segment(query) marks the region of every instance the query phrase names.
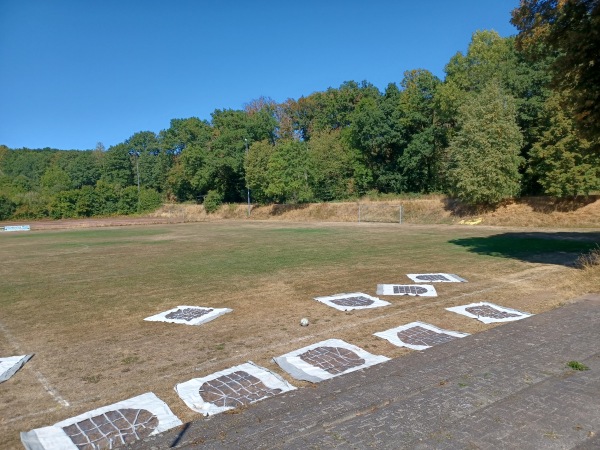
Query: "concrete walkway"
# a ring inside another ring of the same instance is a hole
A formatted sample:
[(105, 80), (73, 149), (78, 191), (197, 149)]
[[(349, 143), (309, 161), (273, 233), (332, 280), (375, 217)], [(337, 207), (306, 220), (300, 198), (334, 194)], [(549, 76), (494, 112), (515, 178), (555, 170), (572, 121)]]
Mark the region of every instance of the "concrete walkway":
[[(527, 319), (502, 325), (491, 330), (398, 358), (371, 368), (341, 376), (309, 388), (301, 389), (257, 403), (235, 414), (221, 414), (209, 420), (200, 420), (137, 443), (132, 448), (159, 449), (173, 448), (248, 449), (408, 448), (413, 449), (600, 449), (600, 295), (588, 295), (574, 303)], [(591, 370), (575, 371), (565, 365), (570, 361), (578, 361)]]

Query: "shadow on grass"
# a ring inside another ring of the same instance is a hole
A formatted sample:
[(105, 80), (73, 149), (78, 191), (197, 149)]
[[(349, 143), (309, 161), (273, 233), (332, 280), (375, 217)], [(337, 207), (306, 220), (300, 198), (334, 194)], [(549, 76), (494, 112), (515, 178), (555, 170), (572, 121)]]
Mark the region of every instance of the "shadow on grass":
[(476, 237), (453, 239), (448, 242), (463, 247), (470, 252), (491, 256), (517, 259), (528, 262), (573, 266), (579, 255), (596, 248), (600, 245), (600, 232), (513, 232), (484, 237)]

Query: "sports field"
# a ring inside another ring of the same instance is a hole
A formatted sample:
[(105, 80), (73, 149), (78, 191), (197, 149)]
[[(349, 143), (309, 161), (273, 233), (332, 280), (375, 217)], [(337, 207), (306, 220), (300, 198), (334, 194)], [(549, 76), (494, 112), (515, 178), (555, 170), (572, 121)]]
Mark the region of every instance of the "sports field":
[[(408, 352), (372, 334), (417, 320), (450, 330), (474, 333), (493, 327), (443, 309), (483, 300), (536, 314), (599, 288), (598, 270), (585, 272), (571, 267), (578, 254), (593, 249), (600, 238), (600, 231), (561, 231), (454, 226), (416, 226), (392, 224), (323, 224), (225, 221), (221, 222), (7, 233), (0, 234), (0, 356), (34, 353), (35, 357), (9, 380), (0, 385), (0, 433), (8, 449), (19, 446), (18, 432), (47, 425), (149, 391), (156, 393), (183, 422), (202, 418), (184, 405), (173, 389), (176, 384), (251, 360), (280, 374), (297, 387), (307, 385), (287, 377), (272, 361), (273, 357), (325, 339), (339, 338), (375, 354), (396, 358)], [(374, 296), (377, 283), (411, 284), (405, 273), (449, 272), (466, 279), (468, 283), (436, 283), (437, 297), (380, 297), (392, 303), (388, 306), (345, 313), (314, 301), (313, 297), (360, 291)], [(232, 308), (233, 312), (198, 327), (147, 321), (142, 319), (180, 305)], [(298, 325), (302, 316), (311, 320), (308, 328)]]

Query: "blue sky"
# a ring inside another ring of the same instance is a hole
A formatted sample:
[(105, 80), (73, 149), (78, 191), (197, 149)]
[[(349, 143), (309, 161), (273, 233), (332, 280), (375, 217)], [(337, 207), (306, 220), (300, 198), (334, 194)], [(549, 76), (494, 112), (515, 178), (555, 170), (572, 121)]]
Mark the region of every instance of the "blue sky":
[(465, 51), (475, 30), (493, 29), (503, 36), (517, 34), (510, 22), (510, 11), (518, 5), (518, 0), (369, 0), (305, 0), (301, 2), (279, 1), (125, 0), (0, 0), (0, 143), (14, 148), (92, 149), (100, 141), (107, 147), (123, 141), (138, 131), (158, 131), (169, 127), (170, 119), (196, 116), (208, 120), (215, 109), (241, 109), (245, 103), (264, 95), (278, 102), (335, 87), (348, 80), (371, 82), (381, 90), (390, 82), (400, 83), (405, 70), (424, 68), (443, 78), (445, 65), (457, 51)]

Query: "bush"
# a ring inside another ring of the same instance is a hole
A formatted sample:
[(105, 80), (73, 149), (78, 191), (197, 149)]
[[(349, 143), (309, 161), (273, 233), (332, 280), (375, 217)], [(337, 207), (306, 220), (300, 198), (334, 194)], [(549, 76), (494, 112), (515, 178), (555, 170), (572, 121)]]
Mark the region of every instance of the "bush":
[(128, 186), (120, 191), (118, 203), (118, 213), (127, 215), (128, 214), (133, 214), (138, 212), (138, 190), (137, 186)]
[(575, 266), (582, 269), (590, 269), (595, 266), (600, 266), (600, 246), (598, 246), (586, 253), (580, 254), (577, 259)]
[(10, 218), (15, 210), (17, 206), (9, 198), (3, 195), (0, 195), (0, 220), (4, 220)]
[(54, 219), (70, 218), (74, 218), (78, 216), (76, 209), (76, 205), (79, 197), (79, 191), (77, 190), (60, 191), (52, 197), (48, 205), (50, 217)]
[(153, 189), (142, 188), (140, 192), (140, 212), (145, 212), (152, 211), (159, 207), (162, 203), (162, 199), (160, 193)]
[(210, 190), (204, 198), (204, 203), (203, 203), (205, 211), (209, 214), (215, 212), (219, 209), (222, 204), (223, 200), (223, 195), (219, 192), (214, 190)]

